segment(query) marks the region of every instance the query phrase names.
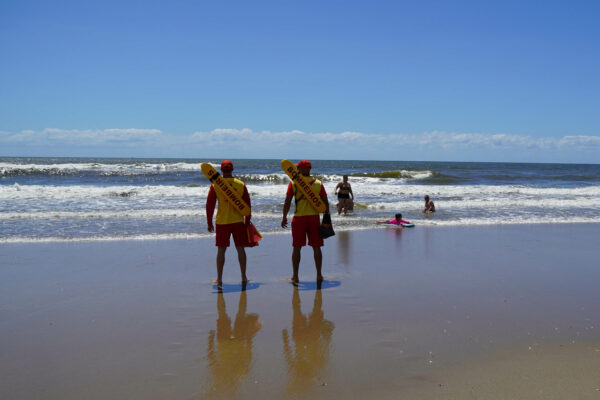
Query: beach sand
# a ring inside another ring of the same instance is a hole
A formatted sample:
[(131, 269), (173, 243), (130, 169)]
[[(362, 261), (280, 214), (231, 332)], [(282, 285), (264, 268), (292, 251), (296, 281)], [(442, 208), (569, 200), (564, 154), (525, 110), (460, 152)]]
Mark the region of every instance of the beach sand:
[(577, 225), (524, 225), (520, 226), (380, 228), (366, 231), (342, 232), (327, 240), (323, 250), (325, 282), (318, 291), (310, 247), (303, 249), (299, 287), (286, 281), (291, 274), (291, 234), (266, 235), (259, 247), (248, 249), (248, 275), (252, 280), (242, 292), (235, 249), (227, 250), (223, 294), (214, 287), (216, 251), (213, 240), (36, 243), (0, 244), (0, 399), (199, 399), (206, 398), (249, 399), (402, 398), (435, 399), (600, 399), (600, 269), (598, 264), (600, 224)]

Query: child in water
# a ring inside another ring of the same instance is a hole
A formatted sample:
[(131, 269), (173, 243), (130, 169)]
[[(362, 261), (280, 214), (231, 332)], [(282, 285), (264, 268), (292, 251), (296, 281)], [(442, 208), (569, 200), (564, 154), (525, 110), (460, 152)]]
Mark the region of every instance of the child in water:
[(395, 219), (389, 219), (385, 221), (385, 223), (397, 225), (411, 224), (410, 222), (402, 219), (402, 215), (401, 213), (397, 213), (396, 215), (395, 213)]
[(402, 214), (398, 213), (399, 214), (396, 214), (394, 219), (388, 219), (384, 221), (375, 221), (376, 223), (381, 224), (396, 225), (401, 226), (405, 226), (410, 228), (414, 226), (411, 222), (406, 221), (402, 219)]

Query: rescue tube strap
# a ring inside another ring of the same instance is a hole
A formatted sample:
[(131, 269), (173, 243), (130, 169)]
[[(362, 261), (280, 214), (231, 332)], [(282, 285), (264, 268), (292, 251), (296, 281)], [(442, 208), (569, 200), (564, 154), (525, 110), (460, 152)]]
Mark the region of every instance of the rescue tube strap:
[[(294, 190), (294, 196), (296, 209), (297, 207), (298, 202), (306, 198), (304, 194), (302, 192), (299, 198), (297, 196), (297, 185), (294, 184), (293, 186)], [(316, 177), (313, 177), (313, 178), (309, 185), (312, 186), (312, 184), (316, 181)], [(297, 176), (299, 176), (300, 175), (296, 174), (295, 173), (294, 178), (295, 180)]]
[(213, 182), (221, 176), (218, 172), (216, 173), (210, 178), (208, 179), (212, 182)]

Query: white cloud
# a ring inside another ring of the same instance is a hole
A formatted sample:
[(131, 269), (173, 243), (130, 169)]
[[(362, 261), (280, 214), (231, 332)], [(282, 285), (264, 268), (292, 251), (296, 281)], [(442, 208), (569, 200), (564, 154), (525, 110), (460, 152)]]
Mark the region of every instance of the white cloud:
[(48, 146), (57, 145), (69, 145), (80, 146), (101, 145), (114, 143), (122, 145), (135, 144), (141, 142), (150, 142), (159, 138), (163, 135), (160, 130), (152, 129), (115, 129), (93, 130), (68, 130), (49, 128), (38, 132), (26, 130), (16, 133), (2, 132), (0, 135), (0, 142), (28, 145), (44, 145)]
[(585, 149), (594, 148), (600, 150), (600, 136), (566, 136), (557, 141), (557, 146), (561, 147), (587, 148)]
[(69, 145), (87, 146), (91, 144), (106, 144), (135, 145), (141, 142), (149, 142), (158, 139), (163, 135), (160, 130), (152, 129), (115, 129), (93, 130), (72, 130), (50, 129), (45, 129), (40, 134), (40, 138), (53, 142)]
[[(0, 146), (25, 149), (29, 146), (41, 146), (49, 148), (72, 148), (72, 155), (114, 155), (118, 149), (121, 156), (146, 156), (153, 154), (168, 157), (205, 157), (210, 155), (231, 154), (231, 157), (276, 158), (280, 156), (298, 157), (362, 159), (384, 159), (391, 154), (410, 154), (419, 159), (428, 160), (435, 154), (438, 158), (457, 159), (469, 155), (473, 158), (502, 160), (507, 158), (506, 154), (517, 154), (528, 155), (537, 152), (541, 161), (545, 153), (548, 161), (555, 160), (557, 155), (569, 154), (573, 162), (579, 161), (577, 153), (591, 154), (591, 162), (600, 162), (596, 153), (600, 148), (600, 136), (575, 135), (560, 137), (539, 137), (511, 134), (461, 133), (435, 131), (413, 134), (392, 133), (388, 134), (355, 132), (349, 131), (339, 133), (325, 132), (315, 133), (296, 130), (274, 132), (270, 131), (254, 131), (250, 129), (218, 129), (179, 135), (165, 133), (157, 129), (136, 129), (68, 130), (51, 128), (40, 131), (25, 130), (15, 133), (0, 131)], [(20, 154), (27, 154), (24, 149)]]

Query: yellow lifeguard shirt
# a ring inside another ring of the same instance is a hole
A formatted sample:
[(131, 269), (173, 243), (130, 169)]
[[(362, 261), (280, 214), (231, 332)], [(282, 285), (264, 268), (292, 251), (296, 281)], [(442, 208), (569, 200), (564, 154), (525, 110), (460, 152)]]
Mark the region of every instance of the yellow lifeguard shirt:
[[(235, 207), (231, 205), (225, 196), (213, 188), (218, 200), (218, 206), (216, 218), (216, 224), (228, 224), (240, 222), (244, 222), (244, 217), (238, 212), (237, 212)], [(243, 198), (245, 184), (239, 179), (231, 177), (227, 178), (223, 177), (224, 180), (229, 183), (238, 194), (240, 198)]]
[[(293, 195), (295, 198), (295, 207), (294, 216), (320, 215), (319, 213), (310, 203), (306, 198), (300, 189), (297, 188), (295, 182), (290, 182), (287, 193), (289, 195)], [(311, 183), (311, 187), (323, 198), (327, 197), (324, 187), (321, 181), (315, 178)]]

